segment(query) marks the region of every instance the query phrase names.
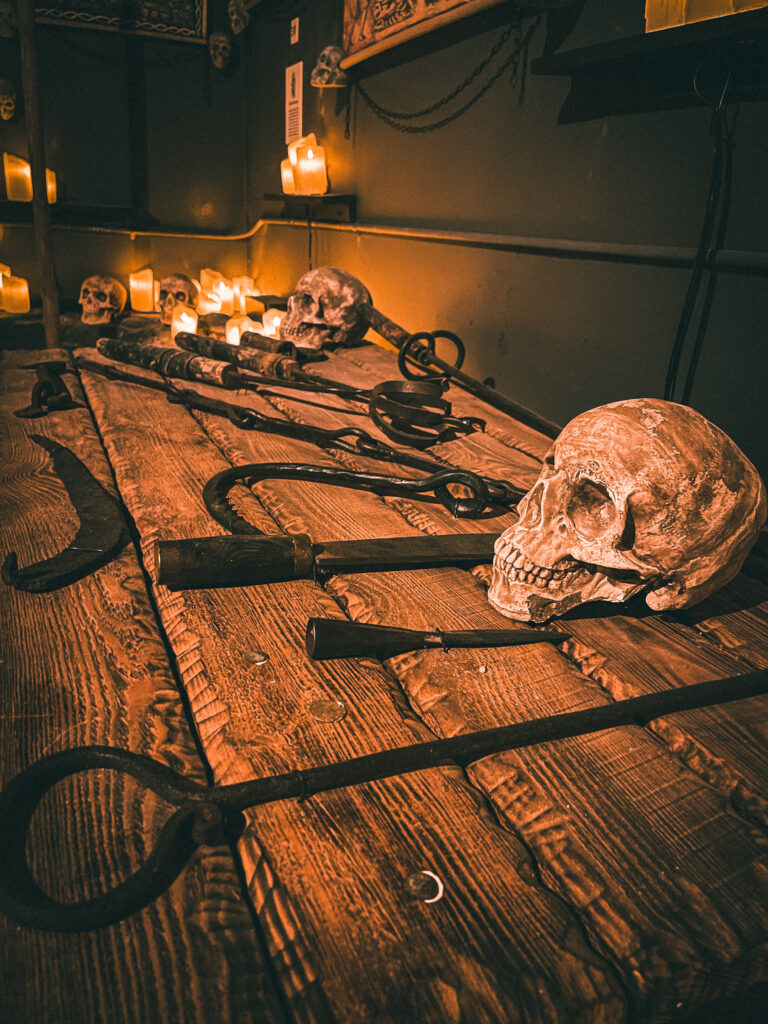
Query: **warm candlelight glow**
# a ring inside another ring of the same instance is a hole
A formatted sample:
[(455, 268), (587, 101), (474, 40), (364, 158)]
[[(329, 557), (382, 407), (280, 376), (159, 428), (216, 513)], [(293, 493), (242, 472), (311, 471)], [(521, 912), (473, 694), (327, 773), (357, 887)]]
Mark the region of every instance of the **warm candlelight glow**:
[(225, 278), (222, 278), (216, 282), (214, 290), (215, 294), (220, 298), (221, 304), (221, 312), (226, 315), (231, 316), (234, 314), (234, 290), (230, 281)]
[(30, 304), (28, 283), (24, 278), (2, 275), (2, 291), (0, 291), (0, 301), (3, 309), (10, 313), (25, 313), (30, 311)]
[(296, 187), (294, 177), (294, 170), (292, 165), (290, 159), (283, 159), (281, 162), (281, 179), (282, 189), (285, 194), (292, 195), (296, 193)]
[(218, 282), (224, 279), (224, 275), (217, 271), (210, 268), (205, 268), (200, 270), (200, 287), (202, 292), (214, 292)]
[(225, 327), (226, 335), (226, 341), (231, 344), (239, 345), (242, 333), (248, 331), (256, 331), (262, 326), (243, 314), (232, 317), (228, 320)]
[(191, 307), (178, 302), (173, 310), (171, 325), (171, 337), (175, 338), (176, 334), (180, 332), (194, 333), (196, 331), (198, 320), (197, 312)]
[(200, 291), (197, 301), (197, 309), (200, 314), (205, 314), (221, 312), (222, 305), (220, 296), (211, 291)]
[(254, 292), (255, 287), (254, 278), (247, 276), (241, 276), (233, 279), (232, 282), (235, 299), (235, 304), (240, 314), (245, 314), (248, 312), (247, 303), (248, 294)]
[(2, 277), (11, 277), (11, 271), (10, 267), (4, 264), (0, 263), (0, 287), (2, 287)]
[(304, 195), (314, 195), (327, 193), (328, 189), (325, 148), (317, 145), (298, 146), (296, 151), (297, 163), (294, 169), (294, 177), (297, 193)]
[(130, 301), (132, 310), (137, 312), (150, 313), (154, 311), (155, 305), (155, 292), (153, 271), (149, 268), (129, 274)]
[[(3, 159), (7, 197), (9, 201), (30, 202), (33, 197), (30, 164), (25, 160), (4, 152)], [(55, 203), (57, 198), (56, 174), (50, 169), (46, 169), (46, 180), (48, 203)]]
[(262, 316), (263, 326), (261, 333), (269, 337), (279, 337), (279, 330), (280, 324), (286, 313), (283, 311), (272, 308), (265, 310)]
[(302, 137), (289, 144), (287, 148), (290, 164), (294, 167), (298, 165), (298, 148), (306, 146), (317, 147), (317, 142), (316, 135), (313, 133)]

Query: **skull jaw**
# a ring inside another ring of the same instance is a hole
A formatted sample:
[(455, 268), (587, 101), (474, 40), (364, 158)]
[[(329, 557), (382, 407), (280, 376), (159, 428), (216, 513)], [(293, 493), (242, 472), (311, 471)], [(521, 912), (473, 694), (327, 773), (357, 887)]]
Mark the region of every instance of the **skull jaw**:
[(623, 602), (647, 588), (650, 581), (646, 580), (628, 582), (612, 579), (600, 572), (593, 573), (586, 569), (578, 573), (571, 585), (561, 589), (551, 589), (509, 580), (501, 568), (494, 565), (488, 596), (490, 604), (503, 615), (520, 621), (543, 622), (555, 616), (559, 616), (582, 604), (593, 601)]
[(100, 310), (95, 310), (87, 311), (84, 309), (81, 316), (81, 322), (86, 324), (95, 325), (110, 323), (116, 313), (113, 309)]
[(316, 349), (320, 349), (326, 344), (336, 343), (339, 339), (340, 329), (321, 322), (317, 323), (306, 321), (302, 321), (295, 324), (290, 323), (286, 324), (285, 317), (280, 326), (280, 336), (282, 340), (289, 341), (298, 347)]

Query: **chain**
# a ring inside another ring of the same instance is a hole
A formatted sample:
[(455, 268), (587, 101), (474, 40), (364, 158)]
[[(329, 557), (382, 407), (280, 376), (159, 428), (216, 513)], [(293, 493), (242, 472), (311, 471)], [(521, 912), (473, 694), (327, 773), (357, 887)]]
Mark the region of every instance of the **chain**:
[[(486, 94), (509, 67), (514, 66), (511, 80), (514, 84), (518, 75), (522, 58), (523, 68), (527, 63), (527, 55), (530, 41), (542, 18), (536, 19), (525, 35), (521, 37), (521, 24), (519, 16), (502, 34), (488, 54), (464, 81), (439, 101), (419, 111), (407, 113), (388, 110), (370, 97), (359, 82), (355, 83), (357, 90), (374, 114), (391, 127), (403, 133), (424, 133), (438, 129), (458, 119)], [(480, 90), (461, 107), (437, 121), (424, 125), (405, 124), (401, 122), (429, 114), (445, 106), (467, 89), (498, 54), (514, 32), (515, 44), (513, 51)], [(521, 84), (521, 96), (524, 83), (524, 75)]]

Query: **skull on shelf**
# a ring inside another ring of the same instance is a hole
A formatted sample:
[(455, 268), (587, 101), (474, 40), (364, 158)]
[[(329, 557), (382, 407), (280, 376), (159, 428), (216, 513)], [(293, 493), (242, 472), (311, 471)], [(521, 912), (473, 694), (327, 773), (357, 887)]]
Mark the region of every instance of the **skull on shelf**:
[(162, 323), (171, 324), (174, 306), (178, 303), (194, 307), (197, 300), (197, 289), (194, 283), (188, 276), (181, 274), (173, 274), (165, 277), (160, 281), (159, 290), (159, 301)]
[(219, 32), (214, 32), (209, 36), (208, 43), (209, 51), (212, 63), (219, 70), (223, 70), (229, 63), (231, 56), (231, 37), (225, 33)]
[(12, 83), (6, 79), (0, 79), (0, 118), (5, 121), (9, 121), (13, 118), (16, 107), (16, 90)]
[(358, 279), (335, 267), (322, 267), (307, 272), (297, 282), (294, 293), (288, 298), (287, 313), (280, 325), (281, 338), (301, 347), (319, 349), (326, 343), (349, 346), (359, 344), (368, 328), (367, 306), (371, 303), (370, 293)]
[(722, 431), (690, 407), (655, 399), (636, 399), (612, 403), (581, 414), (564, 427), (548, 454), (540, 477), (519, 505), (519, 520), (496, 541), (489, 601), (497, 610), (512, 618), (540, 622), (593, 599), (620, 602), (645, 591), (647, 605), (656, 610), (680, 608), (695, 604), (735, 577), (766, 519), (766, 490), (752, 463)]
[(86, 279), (82, 284), (79, 299), (82, 310), (81, 319), (83, 323), (96, 325), (109, 323), (114, 318), (120, 315), (125, 307), (127, 296), (127, 292), (124, 286), (114, 278), (95, 275)]
[(0, 38), (12, 38), (16, 33), (18, 21), (16, 7), (12, 0), (0, 0)]
[(342, 87), (348, 85), (348, 77), (345, 71), (340, 68), (340, 63), (343, 57), (343, 52), (340, 47), (333, 45), (324, 48), (319, 55), (316, 65), (311, 74), (310, 81), (311, 85), (317, 87)]
[(230, 26), (233, 34), (238, 35), (242, 33), (248, 25), (250, 18), (249, 12), (245, 7), (245, 0), (229, 0), (227, 8)]

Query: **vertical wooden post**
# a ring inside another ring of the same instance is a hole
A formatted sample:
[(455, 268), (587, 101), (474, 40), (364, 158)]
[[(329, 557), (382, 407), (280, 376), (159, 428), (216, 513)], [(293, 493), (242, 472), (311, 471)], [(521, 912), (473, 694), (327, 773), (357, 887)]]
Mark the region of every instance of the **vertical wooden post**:
[(59, 300), (54, 268), (50, 221), (50, 213), (47, 195), (45, 147), (40, 108), (34, 35), (34, 0), (17, 0), (18, 26), (20, 47), (22, 80), (33, 193), (33, 214), (42, 303), (43, 321), (46, 349), (59, 347)]

